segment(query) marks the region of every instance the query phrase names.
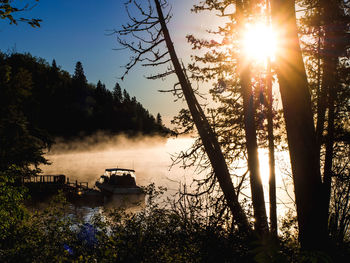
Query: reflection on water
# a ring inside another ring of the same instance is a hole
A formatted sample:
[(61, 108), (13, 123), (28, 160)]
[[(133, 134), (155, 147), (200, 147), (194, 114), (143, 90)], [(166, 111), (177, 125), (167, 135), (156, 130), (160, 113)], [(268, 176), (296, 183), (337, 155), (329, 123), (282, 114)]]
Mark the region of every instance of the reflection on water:
[(145, 194), (129, 194), (127, 195), (116, 195), (106, 196), (102, 204), (100, 203), (87, 202), (82, 199), (71, 202), (69, 206), (70, 213), (80, 220), (87, 222), (91, 221), (91, 220), (94, 215), (99, 213), (106, 209), (123, 209), (127, 212), (133, 213), (141, 211), (145, 205)]
[[(45, 157), (53, 164), (40, 167), (44, 174), (65, 174), (71, 181), (88, 182), (89, 187), (94, 187), (95, 183), (104, 172), (106, 168), (127, 168), (136, 170), (136, 182), (138, 186), (146, 186), (153, 183), (157, 186), (165, 186), (168, 190), (168, 196), (170, 196), (178, 190), (180, 182), (190, 181), (194, 175), (193, 170), (185, 170), (178, 167), (168, 170), (172, 163), (171, 156), (190, 147), (193, 141), (191, 137), (175, 138), (145, 137), (129, 139), (123, 136), (118, 136), (111, 138), (99, 138), (99, 143), (89, 143), (89, 139), (79, 142), (74, 142), (69, 144), (59, 143), (53, 146), (50, 152)], [(136, 212), (142, 209), (145, 203), (145, 195), (129, 195), (116, 195), (105, 197), (102, 203), (92, 199), (77, 199), (73, 201), (71, 206), (72, 212), (85, 221), (89, 219), (95, 213), (101, 211), (103, 207), (108, 209), (119, 208), (124, 208), (129, 212)]]
[[(107, 209), (109, 210), (116, 209), (122, 209), (128, 213), (133, 213), (141, 211), (145, 206), (145, 194), (126, 194), (120, 195), (115, 195), (105, 196), (101, 203), (101, 200), (83, 199), (70, 199), (68, 203), (67, 210), (69, 217), (73, 217), (81, 221), (85, 222), (89, 222), (93, 216)], [(50, 208), (50, 205), (55, 197), (54, 193), (40, 199), (34, 198), (26, 201), (26, 206), (29, 210), (33, 212), (40, 211)]]
[[(143, 137), (131, 139), (121, 136), (110, 138), (103, 138), (100, 143), (85, 141), (66, 144), (56, 144), (46, 156), (53, 165), (43, 166), (41, 168), (45, 174), (65, 174), (72, 181), (76, 180), (89, 183), (89, 187), (93, 187), (95, 182), (104, 172), (105, 168), (127, 168), (136, 170), (136, 183), (140, 186), (146, 186), (153, 183), (157, 186), (163, 186), (168, 189), (167, 196), (170, 197), (178, 191), (180, 182), (190, 185), (193, 179), (198, 177), (194, 168), (185, 170), (179, 167), (173, 167), (170, 171), (169, 168), (172, 165), (171, 156), (175, 154), (188, 149), (193, 142), (193, 138), (189, 137), (172, 138), (148, 137)], [(284, 214), (287, 208), (292, 208), (294, 203), (290, 200), (294, 198), (293, 188), (287, 175), (290, 171), (289, 162), (289, 155), (285, 152), (276, 152), (276, 175), (278, 206), (278, 215)], [(261, 174), (264, 185), (265, 198), (267, 211), (269, 209), (268, 200), (268, 176), (269, 172), (268, 161), (268, 152), (262, 149), (259, 153)], [(104, 205), (111, 208), (115, 205), (117, 206), (123, 203), (122, 199), (117, 198), (113, 202), (109, 202)], [(247, 196), (251, 195), (248, 187), (244, 193)], [(233, 171), (233, 173), (238, 173), (241, 171)], [(87, 207), (83, 205), (79, 207)]]
[(108, 209), (121, 208), (125, 208), (132, 211), (140, 210), (144, 206), (145, 202), (145, 194), (129, 194), (127, 195), (113, 195), (105, 197), (104, 206), (104, 207)]
[(74, 198), (68, 201), (71, 203), (75, 206), (80, 207), (88, 206), (91, 207), (102, 207), (102, 206), (109, 209), (118, 208), (129, 208), (143, 206), (143, 205), (145, 201), (145, 194), (113, 194), (115, 195), (104, 196), (101, 198), (96, 199), (90, 198), (87, 199), (83, 197), (81, 198)]

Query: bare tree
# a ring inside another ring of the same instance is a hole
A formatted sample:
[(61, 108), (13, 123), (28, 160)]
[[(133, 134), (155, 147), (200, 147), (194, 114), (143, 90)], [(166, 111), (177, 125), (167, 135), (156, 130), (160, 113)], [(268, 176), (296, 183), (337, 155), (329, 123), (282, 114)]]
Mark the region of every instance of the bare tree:
[[(124, 47), (129, 49), (135, 54), (126, 66), (126, 71), (123, 77), (128, 73), (130, 69), (140, 62), (145, 66), (158, 66), (167, 64), (171, 64), (166, 72), (149, 77), (150, 79), (163, 78), (171, 74), (176, 74), (178, 81), (172, 90), (175, 95), (184, 97), (209, 159), (214, 173), (224, 194), (227, 203), (232, 213), (234, 220), (238, 226), (240, 231), (250, 233), (251, 229), (246, 216), (238, 200), (224, 156), (222, 152), (216, 136), (209, 123), (196, 97), (190, 81), (187, 76), (185, 68), (180, 62), (177, 55), (167, 27), (167, 23), (170, 18), (170, 13), (164, 15), (162, 10), (168, 7), (167, 1), (162, 1), (156, 0), (152, 1), (148, 0), (146, 6), (141, 4), (135, 0), (130, 0), (126, 4), (128, 14), (131, 22), (123, 26), (123, 29), (115, 32), (120, 36), (131, 36), (137, 43), (130, 40), (129, 42), (118, 37), (119, 43)], [(132, 3), (138, 12), (139, 18), (132, 14), (128, 7)], [(165, 48), (160, 46), (165, 43)]]

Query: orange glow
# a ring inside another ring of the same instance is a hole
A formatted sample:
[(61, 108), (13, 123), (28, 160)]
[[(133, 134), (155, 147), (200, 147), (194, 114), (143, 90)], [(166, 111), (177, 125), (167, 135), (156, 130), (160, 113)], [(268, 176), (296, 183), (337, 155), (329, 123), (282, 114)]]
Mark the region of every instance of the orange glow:
[(245, 54), (250, 60), (254, 60), (258, 62), (265, 62), (267, 58), (274, 60), (274, 58), (277, 46), (276, 35), (273, 31), (271, 27), (269, 27), (262, 23), (258, 23), (256, 24), (247, 24), (245, 30), (243, 37), (243, 50)]

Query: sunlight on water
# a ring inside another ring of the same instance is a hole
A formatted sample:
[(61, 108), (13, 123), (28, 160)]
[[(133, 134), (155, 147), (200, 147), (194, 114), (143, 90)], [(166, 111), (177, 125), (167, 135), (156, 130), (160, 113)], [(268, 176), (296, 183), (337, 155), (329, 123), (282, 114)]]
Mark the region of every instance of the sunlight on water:
[[(121, 135), (120, 137), (111, 139), (103, 140), (103, 143), (93, 144), (85, 142), (75, 142), (68, 146), (59, 143), (53, 147), (51, 151), (46, 156), (53, 165), (41, 167), (44, 174), (65, 174), (71, 181), (88, 182), (90, 187), (94, 186), (96, 180), (103, 174), (105, 169), (117, 167), (134, 169), (136, 172), (136, 181), (138, 186), (146, 186), (154, 182), (156, 186), (164, 186), (168, 188), (167, 196), (170, 196), (178, 191), (181, 182), (190, 185), (193, 178), (198, 177), (195, 173), (194, 168), (184, 170), (178, 166), (173, 167), (169, 169), (172, 163), (171, 156), (175, 154), (188, 149), (194, 141), (192, 137), (170, 138), (167, 139), (158, 137), (143, 137), (136, 139), (129, 139)], [(284, 214), (288, 209), (293, 207), (292, 199), (293, 197), (293, 190), (290, 178), (289, 157), (286, 152), (276, 152), (276, 179), (277, 191), (278, 213), (280, 215)], [(264, 189), (267, 212), (269, 208), (268, 182), (269, 178), (269, 166), (268, 151), (265, 149), (259, 150), (260, 167), (260, 171)], [(243, 192), (250, 197), (250, 190), (249, 187)], [(242, 171), (232, 171), (238, 173), (243, 172), (244, 168)]]

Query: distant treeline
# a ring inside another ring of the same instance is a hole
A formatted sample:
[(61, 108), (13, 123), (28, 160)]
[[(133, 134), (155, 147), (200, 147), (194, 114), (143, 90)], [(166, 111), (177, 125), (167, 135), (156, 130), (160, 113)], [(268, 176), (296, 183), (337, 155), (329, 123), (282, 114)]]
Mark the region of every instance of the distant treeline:
[(99, 131), (118, 133), (122, 132), (147, 134), (156, 133), (167, 134), (170, 130), (163, 126), (160, 114), (155, 118), (137, 101), (135, 97), (131, 97), (125, 89), (123, 91), (117, 82), (112, 92), (106, 88), (100, 80), (96, 85), (88, 83), (81, 62), (77, 62), (73, 76), (56, 65), (55, 59), (50, 66), (44, 59), (33, 57), (32, 55), (15, 53), (8, 55), (0, 53), (0, 69), (1, 73), (0, 86), (0, 109), (2, 113), (8, 112), (12, 109), (22, 112), (29, 125), (38, 129), (45, 131), (52, 136), (59, 136), (68, 138), (77, 136), (90, 134)]

